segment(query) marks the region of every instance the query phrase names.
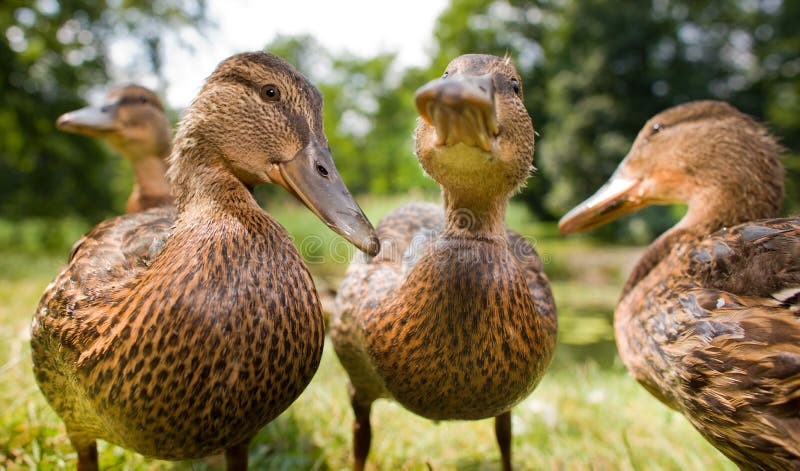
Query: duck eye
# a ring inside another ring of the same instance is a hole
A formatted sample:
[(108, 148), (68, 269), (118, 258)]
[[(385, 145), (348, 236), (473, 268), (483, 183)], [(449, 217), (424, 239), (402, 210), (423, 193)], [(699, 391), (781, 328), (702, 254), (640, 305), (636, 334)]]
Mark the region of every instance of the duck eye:
[(449, 72), (447, 71), (445, 71), (442, 76), (442, 78), (447, 78), (449, 74)]
[(663, 130), (664, 126), (661, 122), (653, 124), (651, 134), (655, 134)]
[(329, 173), (328, 172), (326, 168), (322, 165), (321, 164), (317, 164), (316, 167), (319, 174), (323, 177), (327, 177)]
[(512, 87), (515, 93), (518, 94), (519, 94), (521, 89), (518, 81), (516, 78), (512, 78), (511, 81)]
[(139, 96), (141, 97), (138, 97), (138, 102), (142, 104), (147, 103), (147, 98), (143, 96)]
[(281, 95), (279, 88), (273, 84), (262, 85), (259, 92), (262, 99), (266, 101), (274, 102), (279, 100)]

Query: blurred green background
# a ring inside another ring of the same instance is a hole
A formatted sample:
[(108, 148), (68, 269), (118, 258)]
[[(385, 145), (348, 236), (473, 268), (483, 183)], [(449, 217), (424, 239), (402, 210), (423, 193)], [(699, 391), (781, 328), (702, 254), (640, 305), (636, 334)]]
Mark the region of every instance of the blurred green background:
[[(427, 67), (402, 67), (391, 52), (368, 58), (333, 52), (312, 36), (283, 36), (262, 47), (291, 61), (321, 89), (325, 98), (325, 128), (340, 173), (373, 221), (403, 202), (416, 199), (438, 200), (436, 185), (422, 173), (413, 154), (412, 135), (416, 117), (412, 96), (417, 87), (440, 75), (451, 58), (468, 51), (512, 56), (523, 77), (526, 102), (538, 133), (535, 163), (538, 169), (509, 209), (508, 224), (535, 242), (554, 285), (560, 316), (560, 342), (552, 369), (535, 393), (516, 410), (515, 463), (522, 469), (733, 469), (677, 414), (666, 409), (628, 377), (616, 354), (610, 320), (624, 278), (644, 245), (680, 217), (682, 208), (651, 208), (590, 234), (566, 240), (557, 235), (555, 220), (601, 185), (621, 160), (642, 124), (656, 112), (691, 99), (724, 99), (766, 123), (786, 147), (787, 214), (800, 211), (800, 2), (782, 0), (656, 0), (641, 2), (589, 0), (515, 1), (453, 0), (436, 21)], [(53, 123), (60, 114), (85, 105), (87, 94), (105, 89), (111, 78), (108, 44), (117, 37), (134, 38), (144, 60), (139, 64), (160, 76), (165, 61), (163, 32), (180, 27), (214, 31), (204, 0), (27, 1), (7, 0), (0, 5), (0, 374), (0, 469), (60, 469), (75, 463), (60, 422), (38, 392), (30, 372), (28, 325), (39, 296), (65, 260), (71, 243), (98, 221), (122, 211), (133, 181), (128, 163), (99, 141), (56, 131)], [(343, 372), (328, 347), (319, 374), (295, 405), (261, 432), (250, 454), (257, 469), (340, 469), (348, 467), (350, 417)], [(377, 405), (371, 463), (378, 469), (497, 469), (497, 455), (489, 422), (432, 425), (387, 402)], [(257, 188), (257, 197), (290, 231), (311, 268), (326, 304), (330, 302), (347, 261), (331, 254), (351, 250), (306, 211), (273, 187)], [(102, 447), (101, 464), (112, 469), (219, 468), (219, 459), (170, 464), (149, 460), (110, 446)], [(174, 123), (182, 110), (169, 110)]]
[[(800, 206), (800, 39), (797, 29), (800, 2), (771, 0), (655, 0), (637, 3), (599, 0), (502, 1), (453, 0), (436, 21), (428, 67), (401, 67), (392, 53), (366, 58), (330, 51), (312, 36), (280, 37), (263, 47), (291, 61), (321, 89), (325, 98), (326, 130), (340, 173), (356, 195), (391, 195), (417, 189), (431, 191), (436, 188), (418, 169), (411, 138), (416, 116), (412, 96), (417, 87), (440, 75), (451, 58), (470, 51), (512, 56), (524, 78), (525, 99), (539, 135), (534, 163), (538, 169), (519, 198), (539, 221), (555, 220), (601, 185), (622, 158), (645, 120), (667, 107), (695, 99), (722, 99), (766, 122), (787, 148), (787, 210), (796, 212)], [(0, 6), (0, 94), (0, 216), (3, 220), (79, 218), (92, 223), (122, 210), (131, 178), (125, 163), (102, 144), (83, 137), (55, 132), (53, 124), (58, 115), (85, 104), (87, 92), (107, 87), (109, 79), (108, 43), (116, 37), (137, 37), (144, 61), (139, 65), (159, 74), (169, 57), (164, 57), (162, 33), (172, 28), (193, 27), (205, 32), (214, 30), (203, 0), (115, 1), (9, 1)], [(674, 221), (674, 212), (657, 208), (629, 218), (594, 235), (610, 240), (645, 242)], [(44, 244), (53, 244), (59, 224), (48, 221)]]

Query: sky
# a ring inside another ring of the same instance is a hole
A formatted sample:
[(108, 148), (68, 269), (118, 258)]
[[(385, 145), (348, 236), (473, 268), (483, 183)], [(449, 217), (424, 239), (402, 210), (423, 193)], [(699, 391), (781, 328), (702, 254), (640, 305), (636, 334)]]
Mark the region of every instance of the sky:
[[(209, 29), (204, 36), (190, 31), (179, 32), (180, 37), (191, 45), (193, 50), (180, 47), (175, 36), (165, 38), (164, 71), (167, 80), (166, 101), (174, 108), (184, 108), (198, 92), (203, 81), (220, 61), (235, 53), (261, 49), (278, 34), (289, 35), (310, 34), (328, 49), (335, 53), (349, 52), (358, 56), (369, 57), (381, 52), (397, 52), (399, 65), (425, 65), (426, 53), (432, 46), (435, 20), (448, 4), (448, 0), (414, 0), (392, 1), (360, 0), (292, 0), (286, 1), (264, 0), (208, 0), (208, 16), (218, 27)], [(111, 50), (112, 61), (121, 66), (130, 55), (125, 44), (120, 44)], [(132, 77), (128, 81), (136, 80), (147, 86), (155, 86), (154, 77)]]

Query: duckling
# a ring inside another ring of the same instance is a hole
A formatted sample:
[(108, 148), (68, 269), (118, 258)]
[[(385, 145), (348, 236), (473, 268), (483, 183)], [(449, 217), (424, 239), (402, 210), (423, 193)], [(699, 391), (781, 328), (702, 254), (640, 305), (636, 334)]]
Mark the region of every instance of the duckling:
[(717, 101), (698, 101), (670, 108), (650, 119), (640, 131), (629, 152), (606, 185), (562, 218), (559, 229), (566, 234), (599, 226), (623, 214), (651, 204), (685, 203), (689, 206), (684, 218), (647, 248), (628, 279), (615, 312), (615, 330), (620, 355), (633, 377), (658, 399), (683, 414), (706, 439), (742, 469), (800, 470), (800, 256), (800, 217), (776, 218), (782, 206), (784, 171), (779, 159), (780, 146), (762, 125), (730, 105)]
[(169, 163), (169, 175), (176, 199), (177, 219), (168, 208), (155, 208), (101, 222), (75, 245), (68, 265), (45, 290), (33, 319), (31, 344), (35, 377), (46, 398), (65, 423), (69, 438), (78, 453), (78, 469), (97, 470), (96, 439), (102, 439), (150, 457), (172, 460), (193, 459), (225, 451), (228, 469), (246, 469), (248, 443), (258, 430), (285, 410), (305, 388), (318, 366), (323, 347), (324, 327), (318, 297), (310, 274), (284, 228), (258, 206), (252, 192), (255, 185), (272, 181), (286, 188), (332, 228), (361, 249), (374, 254), (379, 247), (375, 231), (343, 183), (332, 160), (322, 123), (322, 98), (318, 90), (284, 60), (265, 52), (237, 54), (223, 61), (209, 77), (180, 124)]
[(469, 54), (453, 59), (442, 76), (416, 91), (416, 104), (421, 116), (415, 134), (416, 154), (424, 170), (441, 185), (444, 205), (413, 203), (397, 209), (384, 218), (376, 228), (382, 248), (376, 257), (354, 257), (339, 291), (330, 334), (337, 354), (350, 379), (350, 397), (355, 416), (353, 431), (354, 469), (363, 470), (371, 442), (370, 408), (375, 399), (391, 397), (412, 412), (433, 420), (473, 420), (495, 417), (495, 429), (504, 469), (511, 469), (511, 408), (533, 391), (549, 364), (556, 341), (556, 311), (551, 291), (538, 254), (525, 238), (505, 228), (504, 219), (508, 198), (524, 183), (532, 169), (535, 131), (522, 99), (522, 79), (509, 58)]
[(127, 159), (131, 162), (135, 176), (135, 183), (126, 205), (126, 213), (140, 212), (153, 207), (174, 204), (166, 174), (166, 159), (170, 153), (172, 140), (170, 126), (162, 104), (157, 95), (147, 88), (137, 85), (110, 88), (101, 106), (90, 106), (61, 115), (56, 122), (58, 129), (68, 132), (102, 138)]

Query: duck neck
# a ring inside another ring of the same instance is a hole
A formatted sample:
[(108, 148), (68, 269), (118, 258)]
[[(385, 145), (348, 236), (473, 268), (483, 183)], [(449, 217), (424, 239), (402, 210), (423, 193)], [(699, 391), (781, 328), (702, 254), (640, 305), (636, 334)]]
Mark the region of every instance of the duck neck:
[(138, 211), (165, 204), (171, 204), (173, 200), (170, 190), (169, 183), (166, 176), (167, 166), (163, 156), (153, 156), (139, 157), (131, 160), (135, 178), (133, 190), (128, 200), (126, 208), (130, 212)]
[(698, 194), (689, 202), (687, 212), (675, 228), (686, 231), (701, 237), (726, 227), (731, 227), (749, 221), (758, 219), (776, 217), (780, 212), (783, 200), (783, 186), (781, 182), (769, 182), (770, 188), (765, 188), (760, 185), (742, 186), (730, 190), (711, 187), (704, 192)]
[(623, 297), (679, 244), (695, 242), (714, 232), (726, 227), (731, 227), (752, 220), (774, 217), (779, 214), (783, 196), (782, 182), (777, 182), (771, 192), (772, 196), (765, 195), (762, 188), (739, 187), (735, 190), (728, 190), (712, 187), (704, 192), (700, 192), (689, 202), (687, 212), (677, 224), (654, 241), (645, 251), (635, 266), (623, 290)]
[(445, 217), (444, 234), (454, 237), (465, 238), (474, 238), (505, 239), (505, 215), (508, 199), (505, 195), (500, 197), (493, 195), (456, 193), (443, 188), (442, 194), (445, 211)]
[(625, 297), (658, 263), (668, 255), (674, 247), (682, 242), (690, 240), (695, 240), (698, 236), (689, 229), (682, 228), (678, 224), (660, 236), (652, 243), (647, 247), (642, 255), (634, 266), (622, 290), (621, 299)]
[(219, 150), (212, 147), (202, 145), (202, 139), (186, 140), (192, 143), (178, 147), (177, 143), (170, 164), (169, 175), (171, 179), (176, 205), (180, 214), (184, 215), (191, 214), (240, 214), (263, 213), (254, 197), (252, 189), (235, 176), (225, 164)]

